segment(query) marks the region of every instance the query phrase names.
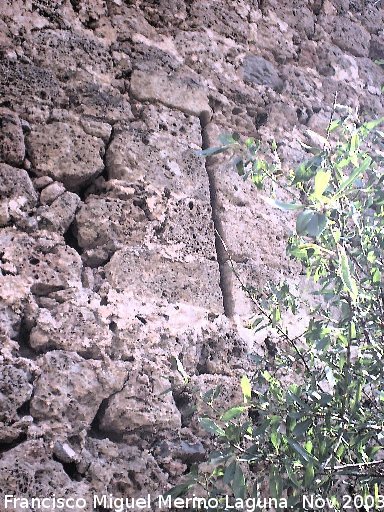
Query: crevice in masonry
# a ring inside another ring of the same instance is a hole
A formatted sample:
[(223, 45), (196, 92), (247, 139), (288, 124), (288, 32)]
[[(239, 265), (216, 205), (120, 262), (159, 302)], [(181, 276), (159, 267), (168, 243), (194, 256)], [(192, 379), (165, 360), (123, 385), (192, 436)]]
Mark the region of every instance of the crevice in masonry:
[[(220, 277), (220, 287), (222, 292), (224, 313), (228, 317), (233, 317), (234, 313), (234, 301), (232, 293), (232, 272), (228, 262), (228, 256), (224, 246), (225, 238), (223, 226), (219, 211), (217, 192), (218, 191), (216, 175), (213, 164), (213, 157), (207, 157), (205, 161), (206, 170), (209, 182), (210, 200), (212, 215), (212, 219), (215, 230), (215, 245)], [(209, 137), (207, 128), (210, 122), (210, 118), (208, 113), (204, 113), (200, 116), (200, 120), (202, 139), (202, 150), (207, 149), (210, 145)]]
[(28, 359), (34, 360), (37, 358), (37, 354), (30, 345), (30, 335), (31, 329), (27, 325), (27, 323), (24, 318), (22, 318), (19, 330), (19, 334), (17, 338), (17, 341), (19, 345), (19, 356)]

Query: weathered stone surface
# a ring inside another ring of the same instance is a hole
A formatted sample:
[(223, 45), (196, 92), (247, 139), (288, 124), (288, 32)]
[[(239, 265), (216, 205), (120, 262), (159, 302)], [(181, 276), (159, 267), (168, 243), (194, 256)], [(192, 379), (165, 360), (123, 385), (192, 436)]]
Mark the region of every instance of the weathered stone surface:
[(112, 333), (109, 328), (108, 321), (100, 316), (100, 298), (90, 296), (86, 303), (76, 295), (72, 300), (61, 303), (57, 303), (50, 309), (43, 308), (39, 309), (35, 325), (30, 334), (30, 345), (38, 351), (56, 350), (64, 350), (73, 351), (85, 357), (101, 358), (104, 354), (109, 353), (112, 340)]
[(44, 105), (50, 105), (65, 106), (67, 103), (67, 98), (61, 87), (60, 83), (51, 71), (32, 64), (27, 64), (16, 61), (5, 59), (0, 62), (0, 96), (3, 100), (15, 105), (18, 105), (21, 111), (28, 115), (29, 108), (37, 108)]
[(33, 168), (37, 175), (49, 175), (54, 179), (62, 182), (70, 191), (75, 191), (100, 174), (104, 166), (102, 158), (104, 151), (104, 144), (100, 139), (86, 134), (80, 127), (59, 122), (55, 122), (45, 126), (36, 126), (26, 140)]
[(39, 212), (40, 219), (39, 223), (40, 227), (63, 235), (68, 229), (75, 217), (76, 212), (81, 201), (77, 194), (69, 192), (65, 192), (52, 202), (51, 206), (39, 208)]
[(369, 54), (369, 58), (373, 60), (380, 60), (384, 59), (384, 43), (383, 36), (382, 34), (380, 35), (372, 35), (370, 43)]
[(190, 261), (168, 257), (164, 254), (161, 246), (155, 246), (150, 249), (143, 247), (133, 247), (117, 251), (105, 268), (108, 281), (116, 290), (126, 290), (134, 293), (140, 299), (161, 297), (171, 302), (180, 302), (189, 303), (215, 311), (221, 311), (222, 303), (221, 291), (218, 285), (219, 279), (219, 270), (218, 265), (215, 261), (211, 261), (201, 258), (195, 258)]
[(109, 179), (125, 180), (129, 183), (150, 184), (161, 190), (174, 188), (190, 197), (195, 197), (209, 201), (209, 189), (204, 159), (194, 154), (201, 146), (201, 130), (199, 120), (182, 113), (163, 108), (158, 110), (151, 106), (142, 113), (145, 123), (143, 127), (124, 130), (116, 134), (108, 148), (106, 155), (106, 165)]
[(6, 364), (1, 366), (0, 381), (0, 442), (9, 443), (13, 441), (24, 432), (26, 431), (28, 426), (31, 422), (31, 418), (24, 418), (24, 422), (21, 418), (22, 414), (19, 414), (18, 410), (24, 404), (29, 401), (32, 395), (33, 387), (31, 383), (32, 379), (32, 375), (24, 368), (18, 368), (11, 364)]
[(72, 287), (81, 287), (81, 269), (82, 265), (80, 257), (75, 250), (65, 245), (61, 237), (50, 233), (42, 233), (33, 237), (21, 232), (10, 229), (5, 229), (0, 232), (0, 249), (3, 254), (0, 266), (1, 270), (15, 276), (21, 276), (31, 288), (32, 292), (38, 295), (44, 295), (54, 291)]
[(0, 216), (0, 226), (5, 225), (12, 219), (16, 221), (26, 216), (33, 208), (36, 204), (37, 200), (37, 195), (32, 183), (27, 172), (24, 170), (9, 166), (9, 165), (0, 163), (0, 202), (5, 212), (4, 216)]
[[(76, 217), (76, 232), (79, 245), (87, 251), (89, 264), (98, 263), (105, 261), (112, 255), (114, 251), (124, 243), (136, 244), (144, 240), (147, 220), (145, 213), (140, 207), (135, 205), (132, 198), (130, 202), (106, 196), (90, 196), (81, 207)], [(100, 248), (100, 253), (94, 252)], [(93, 221), (98, 218), (97, 224)]]
[(178, 430), (181, 426), (180, 413), (176, 407), (171, 393), (166, 392), (170, 387), (170, 383), (157, 363), (144, 360), (141, 364), (134, 367), (130, 370), (128, 379), (121, 391), (113, 395), (101, 419), (100, 427), (103, 431), (123, 433), (139, 431), (140, 433), (169, 430)]
[(133, 72), (131, 79), (131, 92), (134, 97), (141, 101), (151, 101), (158, 102), (191, 115), (199, 116), (204, 112), (211, 112), (206, 92), (199, 88), (185, 84), (178, 80), (173, 80), (164, 73), (159, 72), (155, 73), (148, 73), (137, 70)]
[(83, 129), (86, 133), (95, 137), (99, 138), (103, 140), (106, 145), (111, 137), (112, 130), (112, 126), (108, 123), (96, 121), (91, 118), (81, 118), (80, 122)]
[(51, 351), (37, 360), (41, 370), (41, 374), (36, 384), (30, 408), (31, 414), (39, 424), (42, 429), (50, 427), (51, 432), (62, 435), (66, 433), (78, 434), (84, 429), (89, 428), (95, 416), (102, 401), (109, 396), (122, 388), (126, 375), (126, 370), (124, 364), (120, 362), (107, 362), (84, 359), (74, 352), (58, 351)]
[(282, 89), (284, 84), (273, 64), (262, 57), (251, 55), (247, 55), (244, 60), (244, 80), (247, 82), (259, 85), (264, 85), (280, 92)]
[(101, 39), (92, 37), (92, 32), (74, 32), (67, 30), (51, 30), (35, 31), (32, 37), (25, 46), (25, 53), (38, 65), (43, 69), (50, 69), (54, 71), (56, 75), (62, 79), (67, 78), (75, 74), (78, 68), (93, 70), (100, 73), (105, 73), (111, 65), (111, 58), (108, 49)]
[(52, 183), (51, 183), (42, 190), (40, 196), (40, 203), (43, 204), (48, 204), (48, 205), (55, 201), (58, 197), (64, 193), (66, 189), (65, 188), (63, 184), (59, 182), (54, 182)]
[(330, 23), (330, 33), (332, 42), (338, 46), (343, 50), (350, 53), (355, 56), (360, 57), (365, 57), (369, 55), (370, 41), (370, 34), (362, 26), (357, 23), (352, 21), (346, 17), (338, 17), (334, 16), (329, 19), (324, 20), (324, 23)]
[(24, 136), (20, 120), (17, 115), (7, 109), (0, 109), (0, 162), (5, 162), (14, 166), (19, 166), (23, 163), (25, 152)]
[[(256, 311), (232, 273), (226, 254), (215, 254), (213, 216), (243, 282), (265, 296), (269, 285), (287, 280), (302, 292), (307, 288), (298, 278), (301, 271), (285, 258), (286, 238), (293, 227), (293, 216), (273, 209), (263, 201), (259, 192), (234, 172), (229, 152), (207, 160), (196, 156), (196, 150), (219, 144), (218, 135), (232, 131), (264, 141), (276, 140), (284, 172), (308, 157), (302, 145), (307, 128), (324, 133), (337, 90), (337, 103), (349, 105), (363, 117), (378, 117), (383, 109), (383, 69), (372, 61), (380, 58), (384, 9), (376, 2), (357, 0), (265, 0), (261, 2), (214, 0), (207, 2), (168, 1), (88, 0), (5, 0), (0, 3), (0, 88), (3, 137), (0, 142), (0, 160), (13, 164), (1, 176), (0, 230), (0, 403), (0, 441), (5, 444), (0, 463), (0, 488), (16, 495), (90, 497), (95, 493), (134, 497), (158, 494), (177, 484), (193, 462), (201, 463), (213, 444), (198, 424), (197, 417), (211, 412), (199, 395), (221, 384), (223, 389), (216, 406), (221, 409), (242, 403), (240, 377), (254, 371), (248, 352), (256, 353), (276, 372), (271, 351), (276, 338), (265, 328), (255, 335), (245, 326)], [(295, 317), (284, 324), (293, 336), (299, 335), (303, 319)], [(175, 366), (177, 356), (190, 378), (187, 386)], [(285, 382), (290, 383), (287, 370), (280, 369)]]
[(77, 79), (72, 81), (68, 89), (69, 100), (73, 111), (83, 117), (92, 117), (100, 119), (109, 124), (121, 121), (125, 122), (133, 118), (130, 102), (124, 92), (108, 84), (95, 82), (93, 76), (88, 72), (83, 72), (81, 77), (78, 71), (75, 78)]
[[(0, 485), (8, 494), (18, 496), (21, 491), (23, 496), (30, 498), (36, 497), (46, 498), (52, 495), (68, 498), (84, 498), (91, 501), (91, 493), (87, 492), (87, 486), (81, 482), (74, 483), (59, 462), (53, 460), (49, 449), (41, 438), (36, 440), (29, 440), (4, 453), (0, 461)], [(75, 512), (80, 512), (80, 508), (76, 507), (72, 509)]]

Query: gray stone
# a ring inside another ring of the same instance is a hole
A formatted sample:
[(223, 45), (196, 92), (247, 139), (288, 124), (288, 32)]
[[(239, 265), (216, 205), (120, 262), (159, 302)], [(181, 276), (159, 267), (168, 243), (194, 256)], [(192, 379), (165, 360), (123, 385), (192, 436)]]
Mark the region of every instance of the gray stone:
[(33, 390), (34, 368), (33, 363), (25, 363), (21, 358), (14, 361), (9, 361), (1, 366), (0, 379), (0, 443), (11, 443), (27, 433), (27, 431), (33, 420), (30, 416), (25, 413), (21, 412), (20, 408), (25, 404), (27, 405), (32, 395)]
[(202, 258), (197, 258), (187, 261), (166, 255), (160, 246), (152, 246), (150, 250), (143, 247), (131, 247), (116, 252), (109, 263), (105, 267), (107, 279), (115, 289), (134, 293), (137, 298), (153, 298), (160, 297), (172, 303), (179, 302), (188, 303), (214, 311), (222, 312), (222, 297), (219, 285), (219, 268), (217, 262)]
[(206, 92), (202, 89), (185, 84), (179, 80), (173, 79), (161, 72), (155, 72), (149, 73), (137, 70), (133, 72), (131, 79), (131, 92), (134, 97), (140, 101), (151, 101), (158, 102), (191, 115), (199, 116), (204, 112), (211, 112)]
[[(51, 183), (42, 190), (40, 194), (40, 203), (43, 204), (50, 204), (54, 201), (62, 194), (65, 192), (65, 188), (63, 184), (59, 182), (54, 182), (52, 183)], [(35, 185), (36, 187), (36, 182)]]
[(142, 128), (131, 127), (127, 130), (122, 130), (115, 135), (106, 153), (106, 165), (109, 179), (115, 179), (143, 185), (149, 184), (161, 190), (166, 189), (176, 189), (187, 196), (202, 199), (209, 200), (209, 188), (204, 159), (196, 155), (196, 150), (201, 148), (201, 129), (199, 119), (162, 107), (155, 108), (151, 105), (143, 111), (143, 116), (145, 124)]
[(85, 357), (99, 358), (110, 352), (112, 340), (112, 333), (108, 327), (109, 322), (101, 317), (100, 298), (90, 296), (88, 301), (92, 304), (85, 303), (76, 295), (72, 300), (61, 303), (56, 303), (50, 309), (40, 308), (35, 323), (30, 335), (30, 345), (38, 351), (45, 351), (54, 349), (61, 350), (74, 351)]
[(24, 170), (12, 167), (6, 164), (0, 164), (0, 197), (2, 201), (4, 213), (2, 223), (0, 220), (0, 224), (5, 225), (12, 217), (16, 220), (28, 214), (36, 204), (37, 200), (37, 194), (29, 177), (28, 173)]
[(141, 434), (163, 431), (177, 431), (181, 426), (180, 414), (173, 399), (172, 393), (166, 391), (170, 389), (170, 383), (159, 364), (145, 360), (130, 369), (128, 380), (122, 390), (112, 396), (100, 421), (100, 427), (104, 432), (128, 433), (137, 431)]
[(81, 275), (82, 263), (79, 254), (73, 249), (65, 245), (64, 240), (59, 236), (49, 232), (37, 233), (34, 237), (22, 232), (10, 229), (3, 229), (0, 233), (0, 250), (3, 254), (0, 267), (12, 275), (22, 277), (33, 292), (38, 295), (46, 295), (51, 292), (73, 287), (81, 287)]
[(21, 123), (19, 117), (8, 109), (0, 108), (0, 162), (5, 162), (14, 166), (20, 166), (23, 162), (25, 154), (25, 150), (24, 137)]
[(84, 429), (89, 429), (102, 401), (109, 396), (122, 388), (127, 373), (122, 362), (107, 362), (84, 359), (74, 352), (56, 351), (51, 351), (37, 360), (42, 373), (36, 383), (30, 409), (31, 414), (40, 425), (47, 425), (50, 429), (59, 433), (62, 437), (69, 434), (78, 434)]
[(96, 177), (101, 173), (104, 167), (102, 156), (104, 152), (104, 145), (102, 140), (87, 134), (77, 126), (59, 122), (54, 122), (44, 126), (36, 126), (28, 136), (27, 143), (33, 168), (37, 175), (49, 175), (54, 179), (62, 182), (70, 191), (76, 191)]
[(69, 192), (63, 192), (50, 206), (39, 209), (39, 214), (41, 218), (39, 223), (40, 227), (49, 230), (54, 231), (58, 233), (63, 234), (67, 231), (74, 219), (76, 212), (81, 201), (77, 194)]
[(369, 55), (370, 45), (370, 39), (371, 37), (368, 31), (356, 22), (352, 21), (346, 17), (338, 17), (334, 16), (329, 20), (325, 19), (323, 23), (330, 21), (331, 25), (330, 35), (333, 43), (343, 50), (357, 57), (366, 57)]
[(244, 81), (251, 84), (262, 85), (269, 87), (279, 92), (283, 89), (284, 83), (273, 64), (262, 57), (251, 55), (247, 55), (244, 60), (243, 67)]

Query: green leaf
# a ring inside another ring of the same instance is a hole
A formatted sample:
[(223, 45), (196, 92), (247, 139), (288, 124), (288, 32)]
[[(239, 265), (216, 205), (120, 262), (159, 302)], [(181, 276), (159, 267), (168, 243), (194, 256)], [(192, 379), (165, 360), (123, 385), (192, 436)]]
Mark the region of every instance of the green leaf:
[(195, 480), (192, 480), (175, 486), (168, 491), (164, 496), (165, 499), (167, 496), (171, 496), (172, 499), (177, 498), (177, 497), (187, 493), (188, 490), (196, 483)]
[(269, 480), (270, 496), (275, 499), (279, 500), (281, 496), (283, 488), (283, 485), (281, 477), (279, 471), (279, 469), (272, 465), (270, 469)]
[(327, 224), (327, 218), (325, 214), (316, 212), (312, 210), (306, 210), (299, 214), (296, 221), (296, 231), (298, 235), (308, 235), (313, 237), (317, 237), (322, 233), (325, 228)]
[(275, 429), (271, 432), (270, 439), (272, 443), (272, 444), (277, 452), (281, 443), (281, 436), (278, 432), (277, 429)]
[(304, 476), (304, 486), (306, 487), (310, 487), (314, 480), (315, 473), (313, 463), (312, 465), (311, 463), (306, 465)]
[(236, 462), (234, 461), (232, 461), (226, 468), (223, 478), (223, 480), (224, 484), (229, 485), (232, 481), (234, 477), (236, 468)]
[(313, 197), (317, 199), (320, 199), (323, 195), (325, 191), (328, 186), (331, 176), (331, 172), (327, 171), (319, 170), (316, 175), (314, 181), (314, 188)]
[(221, 437), (225, 437), (225, 431), (212, 420), (210, 418), (204, 417), (206, 418), (201, 418), (199, 419), (199, 423), (208, 433)]
[(350, 142), (349, 154), (350, 156), (355, 153), (358, 147), (359, 147), (360, 141), (358, 133), (359, 132), (355, 132), (352, 136)]
[(341, 122), (340, 120), (331, 120), (333, 121), (329, 124), (328, 131), (330, 133), (337, 129), (340, 126)]
[(247, 411), (247, 407), (241, 406), (235, 406), (237, 407), (233, 407), (228, 410), (222, 415), (220, 419), (224, 422), (226, 422), (241, 415), (246, 409)]
[(222, 385), (219, 385), (209, 390), (205, 393), (203, 394), (202, 398), (205, 403), (212, 403), (220, 394), (222, 390)]
[(249, 379), (246, 375), (243, 375), (241, 379), (241, 387), (243, 395), (244, 401), (246, 403), (251, 399), (252, 389), (251, 383)]
[(337, 200), (342, 195), (343, 191), (347, 189), (350, 185), (354, 183), (358, 176), (365, 172), (368, 169), (372, 162), (372, 158), (368, 155), (364, 160), (361, 165), (355, 169), (354, 170), (349, 177), (342, 182), (336, 194), (332, 197), (332, 201)]
[(307, 432), (307, 431), (312, 424), (312, 420), (311, 419), (307, 419), (296, 424), (296, 425), (292, 433), (295, 437), (300, 437)]
[(313, 463), (317, 463), (317, 460), (299, 444), (295, 441), (287, 437), (286, 438), (286, 439), (288, 443), (291, 447), (299, 456), (302, 461), (302, 462), (307, 463), (311, 462)]
[(228, 150), (230, 146), (226, 145), (228, 146), (225, 146), (213, 147), (202, 150), (196, 151), (196, 155), (206, 157), (211, 156), (222, 153)]
[(352, 277), (350, 267), (349, 261), (345, 251), (344, 247), (338, 244), (337, 246), (339, 258), (339, 273), (341, 278), (344, 285), (347, 289), (353, 301), (355, 302), (358, 296), (358, 288), (355, 279)]
[(297, 203), (287, 203), (276, 200), (274, 200), (270, 198), (264, 198), (265, 201), (272, 206), (284, 211), (296, 211), (304, 209), (304, 205)]
[(245, 484), (245, 480), (243, 472), (241, 468), (238, 464), (236, 464), (235, 471), (232, 483), (232, 488), (235, 498), (245, 499), (245, 492), (246, 488)]
[(306, 162), (301, 164), (295, 171), (295, 175), (294, 177), (293, 184), (309, 181), (316, 173), (317, 170), (320, 166), (322, 162), (324, 157), (320, 154), (315, 156)]

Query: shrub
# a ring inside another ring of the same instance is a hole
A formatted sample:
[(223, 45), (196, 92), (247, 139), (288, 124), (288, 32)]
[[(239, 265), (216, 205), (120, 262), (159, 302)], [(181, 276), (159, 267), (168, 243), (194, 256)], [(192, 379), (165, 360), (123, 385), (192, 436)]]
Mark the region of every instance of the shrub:
[[(346, 507), (365, 510), (384, 508), (384, 496), (380, 496), (380, 485), (384, 477), (384, 370), (384, 300), (383, 279), (384, 215), (383, 134), (378, 127), (383, 120), (359, 123), (349, 111), (342, 110), (343, 116), (331, 122), (325, 137), (312, 134), (320, 143), (320, 147), (308, 149), (313, 155), (287, 177), (280, 171), (276, 144), (269, 145), (273, 155), (268, 164), (263, 155), (263, 147), (253, 139), (241, 140), (238, 135), (225, 136), (222, 146), (200, 152), (206, 156), (226, 151), (232, 151), (237, 172), (260, 188), (271, 190), (267, 202), (296, 216), (296, 232), (289, 238), (287, 249), (288, 255), (301, 263), (314, 288), (309, 305), (303, 304), (287, 282), (271, 285), (268, 300), (260, 301), (258, 292), (244, 285), (233, 263), (233, 269), (243, 288), (253, 302), (257, 313), (251, 324), (254, 329), (273, 328), (278, 342), (272, 371), (265, 360), (256, 357), (254, 374), (242, 378), (243, 403), (224, 411), (217, 411), (214, 403), (220, 390), (212, 390), (202, 398), (211, 406), (212, 414), (200, 419), (200, 423), (213, 437), (214, 449), (209, 458), (209, 471), (199, 473), (195, 467), (183, 484), (170, 491), (176, 495), (201, 485), (208, 495), (217, 497), (220, 508), (225, 509), (225, 495), (237, 499), (268, 497), (287, 500), (287, 506), (297, 510), (304, 509), (303, 496), (314, 494), (328, 498), (328, 508)], [(299, 338), (292, 339), (283, 325), (284, 314), (289, 310), (296, 315), (303, 307), (307, 307), (310, 319)], [(281, 186), (293, 199), (289, 202), (281, 202), (275, 198)], [(279, 376), (282, 370), (290, 373), (291, 385), (285, 385)]]

